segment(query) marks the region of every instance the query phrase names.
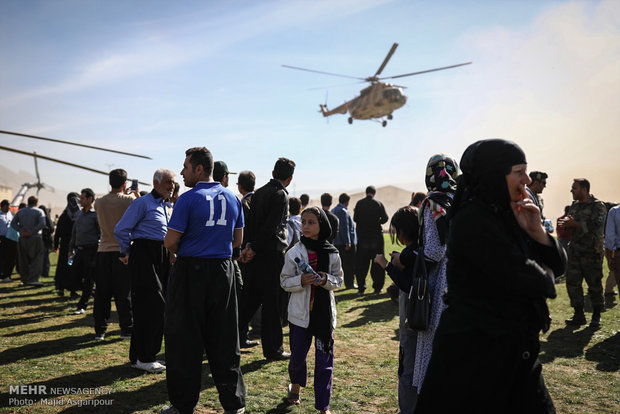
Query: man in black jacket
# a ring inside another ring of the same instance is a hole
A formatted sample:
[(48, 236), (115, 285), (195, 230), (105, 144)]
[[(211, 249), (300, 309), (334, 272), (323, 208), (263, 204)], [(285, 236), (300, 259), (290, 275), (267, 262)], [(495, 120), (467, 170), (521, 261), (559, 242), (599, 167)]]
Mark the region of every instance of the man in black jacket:
[(366, 189), (366, 197), (358, 201), (354, 210), (354, 220), (357, 225), (358, 246), (356, 253), (356, 269), (355, 273), (360, 294), (364, 293), (366, 286), (365, 280), (368, 270), (369, 262), (372, 262), (370, 273), (373, 281), (373, 288), (375, 293), (379, 294), (384, 285), (385, 279), (385, 271), (377, 264), (372, 261), (377, 254), (384, 254), (384, 242), (382, 229), (381, 225), (388, 221), (388, 216), (382, 203), (374, 199), (376, 192), (375, 186), (368, 186)]
[(288, 207), (288, 193), (286, 188), (292, 180), (295, 163), (287, 158), (279, 158), (272, 173), (273, 179), (254, 193), (251, 201), (249, 219), (246, 227), (247, 233), (247, 242), (239, 260), (248, 264), (247, 286), (244, 286), (242, 304), (239, 315), (239, 328), (242, 335), (247, 329), (247, 325), (258, 308), (262, 303), (261, 324), (261, 338), (264, 357), (270, 360), (288, 359), (291, 355), (283, 350), (282, 325), (280, 315), (282, 292), (279, 281), (280, 272), (284, 263), (284, 255), (287, 245), (286, 223)]
[(331, 244), (337, 236), (339, 229), (339, 220), (337, 216), (329, 210), (331, 206), (333, 199), (330, 193), (323, 193), (320, 198), (322, 207), (328, 218), (332, 231), (331, 236), (327, 239)]

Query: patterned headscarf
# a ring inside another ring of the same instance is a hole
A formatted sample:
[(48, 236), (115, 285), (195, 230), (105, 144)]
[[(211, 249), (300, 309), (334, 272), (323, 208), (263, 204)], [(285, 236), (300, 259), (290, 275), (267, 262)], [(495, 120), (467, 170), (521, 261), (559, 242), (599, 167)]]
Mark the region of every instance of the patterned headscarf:
[(445, 154), (436, 154), (431, 157), (427, 165), (425, 182), (429, 192), (423, 203), (419, 213), (419, 221), (421, 226), (423, 225), (424, 211), (427, 207), (431, 212), (437, 228), (441, 244), (445, 244), (448, 230), (448, 226), (445, 218), (451, 206), (453, 194), (456, 190), (456, 180), (460, 172), (458, 165), (453, 158)]
[(427, 165), (425, 181), (428, 191), (435, 191), (455, 193), (456, 188), (456, 179), (460, 173), (457, 162), (451, 157), (445, 154), (436, 154), (431, 157)]

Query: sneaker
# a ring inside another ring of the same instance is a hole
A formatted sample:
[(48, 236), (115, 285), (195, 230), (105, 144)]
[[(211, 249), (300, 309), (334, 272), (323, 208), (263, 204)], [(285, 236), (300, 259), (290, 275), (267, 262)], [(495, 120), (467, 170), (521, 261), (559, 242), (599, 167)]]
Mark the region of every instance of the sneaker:
[(10, 276), (5, 278), (4, 278), (0, 280), (2, 282), (12, 282), (13, 280)]
[(85, 309), (79, 308), (77, 310), (72, 313), (76, 315), (84, 314), (86, 312)]
[(131, 333), (125, 333), (121, 332), (120, 337), (120, 339), (131, 339), (132, 335)]
[(165, 370), (166, 368), (165, 366), (158, 362), (157, 361), (144, 363), (138, 360), (135, 365), (135, 368), (143, 370), (152, 373), (159, 373)]
[(245, 349), (250, 348), (256, 346), (260, 344), (258, 341), (255, 341), (247, 339), (245, 341), (241, 341), (240, 344), (240, 348)]
[(272, 356), (265, 358), (269, 361), (275, 361), (286, 360), (290, 359), (291, 355), (291, 354), (285, 351), (281, 352), (283, 353), (279, 353)]
[(93, 338), (97, 341), (101, 341), (104, 340), (105, 337), (105, 333), (100, 333), (102, 334), (96, 334), (95, 338)]
[(160, 410), (160, 414), (180, 414), (180, 412), (177, 408), (172, 405), (168, 405), (170, 406), (165, 406)]
[(244, 414), (245, 412), (245, 407), (241, 407), (243, 408), (229, 410), (225, 410), (224, 413), (225, 414)]

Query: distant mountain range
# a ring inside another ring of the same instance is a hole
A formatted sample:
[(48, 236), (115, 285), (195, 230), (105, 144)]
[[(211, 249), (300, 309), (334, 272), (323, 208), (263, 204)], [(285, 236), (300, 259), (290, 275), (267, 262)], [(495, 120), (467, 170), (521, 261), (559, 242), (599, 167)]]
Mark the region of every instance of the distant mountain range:
[[(375, 199), (379, 201), (383, 204), (390, 219), (397, 210), (402, 207), (408, 205), (411, 200), (412, 191), (403, 189), (392, 185), (387, 185), (389, 186), (377, 187), (376, 191)], [(365, 197), (365, 188), (360, 191), (354, 192), (346, 192), (351, 198), (348, 208), (349, 213), (353, 216), (355, 204), (361, 199)], [(338, 198), (341, 193), (330, 193), (333, 198), (333, 202), (331, 208), (335, 207), (338, 203)], [(321, 206), (320, 199), (311, 199), (309, 205)], [(389, 230), (389, 221), (383, 225), (384, 232)]]

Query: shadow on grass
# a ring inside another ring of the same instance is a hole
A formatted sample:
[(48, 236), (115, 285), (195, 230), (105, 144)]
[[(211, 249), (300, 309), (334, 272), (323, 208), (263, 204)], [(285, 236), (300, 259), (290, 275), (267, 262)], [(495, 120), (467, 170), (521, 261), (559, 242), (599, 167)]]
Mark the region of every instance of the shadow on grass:
[[(14, 307), (16, 308), (21, 307), (29, 307), (47, 304), (58, 301), (60, 303), (66, 302), (66, 299), (62, 297), (51, 299), (48, 297), (42, 297), (38, 298), (25, 298), (25, 300), (18, 300), (10, 302), (0, 304), (0, 309), (4, 309)], [(22, 299), (21, 295), (18, 299)]]
[(54, 332), (59, 330), (68, 329), (79, 327), (85, 327), (92, 326), (92, 324), (87, 318), (81, 318), (64, 324), (58, 325), (54, 325), (35, 329), (27, 330), (23, 330), (16, 332), (4, 335), (4, 337), (16, 337), (29, 334), (35, 333), (50, 332)]
[(10, 314), (13, 315), (20, 315), (36, 313), (49, 313), (67, 310), (70, 308), (75, 311), (75, 304), (65, 302), (56, 303), (44, 306), (40, 306), (36, 308), (23, 310), (22, 312)]
[(12, 296), (3, 296), (6, 294), (14, 294), (19, 293), (19, 295), (13, 297), (17, 297), (21, 298), (29, 296), (36, 296), (47, 295), (51, 292), (47, 290), (37, 289), (33, 287), (26, 288), (22, 288), (18, 286), (15, 287), (4, 287), (0, 288), (0, 295), (2, 295), (2, 299), (10, 299)]
[[(361, 304), (358, 306), (354, 306), (345, 311), (348, 313), (354, 312), (361, 309), (362, 312), (359, 318), (341, 326), (347, 328), (351, 328), (363, 326), (370, 322), (384, 322), (392, 320), (396, 314), (398, 316), (398, 309), (394, 307), (394, 304), (388, 299), (371, 304)], [(363, 300), (367, 300), (377, 299), (377, 296), (369, 296), (368, 299), (365, 296)]]
[[(162, 380), (133, 391), (119, 392), (108, 394), (102, 394), (93, 399), (102, 400), (112, 400), (112, 406), (102, 404), (98, 407), (73, 405), (62, 411), (68, 413), (89, 411), (96, 412), (130, 413), (147, 409), (155, 405), (162, 404), (167, 400), (167, 392), (165, 382), (165, 374), (149, 374), (132, 368), (127, 364), (108, 367), (100, 370), (80, 373), (27, 385), (44, 385), (50, 394), (52, 388), (95, 388), (108, 387), (120, 378), (133, 378), (145, 375), (160, 375)], [(64, 394), (30, 395), (26, 396), (37, 401), (43, 399), (51, 400)], [(0, 401), (8, 401), (9, 393), (0, 394)], [(72, 400), (79, 400), (89, 398), (85, 395), (79, 395)], [(71, 395), (69, 390), (66, 394)]]
[[(81, 336), (65, 337), (47, 341), (42, 341), (8, 349), (0, 353), (0, 365), (5, 365), (25, 359), (25, 360), (39, 358), (71, 352), (78, 349), (82, 350), (88, 348), (98, 346), (100, 343), (94, 340), (94, 334), (90, 333)], [(120, 338), (109, 340), (108, 342), (119, 341)]]
[(284, 414), (292, 412), (292, 408), (296, 406), (287, 402), (285, 398), (283, 398), (281, 402), (274, 408), (270, 409), (266, 411), (266, 414)]
[(603, 341), (596, 344), (587, 350), (585, 356), (587, 360), (598, 362), (596, 369), (601, 371), (610, 372), (614, 372), (620, 370), (620, 332), (617, 332), (615, 335), (608, 338)]
[(578, 357), (584, 354), (584, 349), (589, 343), (596, 330), (588, 327), (578, 331), (579, 327), (571, 326), (565, 326), (565, 327), (557, 329), (549, 334), (547, 341), (541, 343), (541, 349), (540, 360), (544, 363), (548, 363), (554, 361), (557, 357), (572, 358)]
[(21, 326), (34, 323), (38, 323), (51, 318), (55, 316), (45, 316), (41, 315), (33, 316), (22, 317), (16, 318), (11, 315), (0, 321), (0, 329), (8, 328), (15, 326)]

